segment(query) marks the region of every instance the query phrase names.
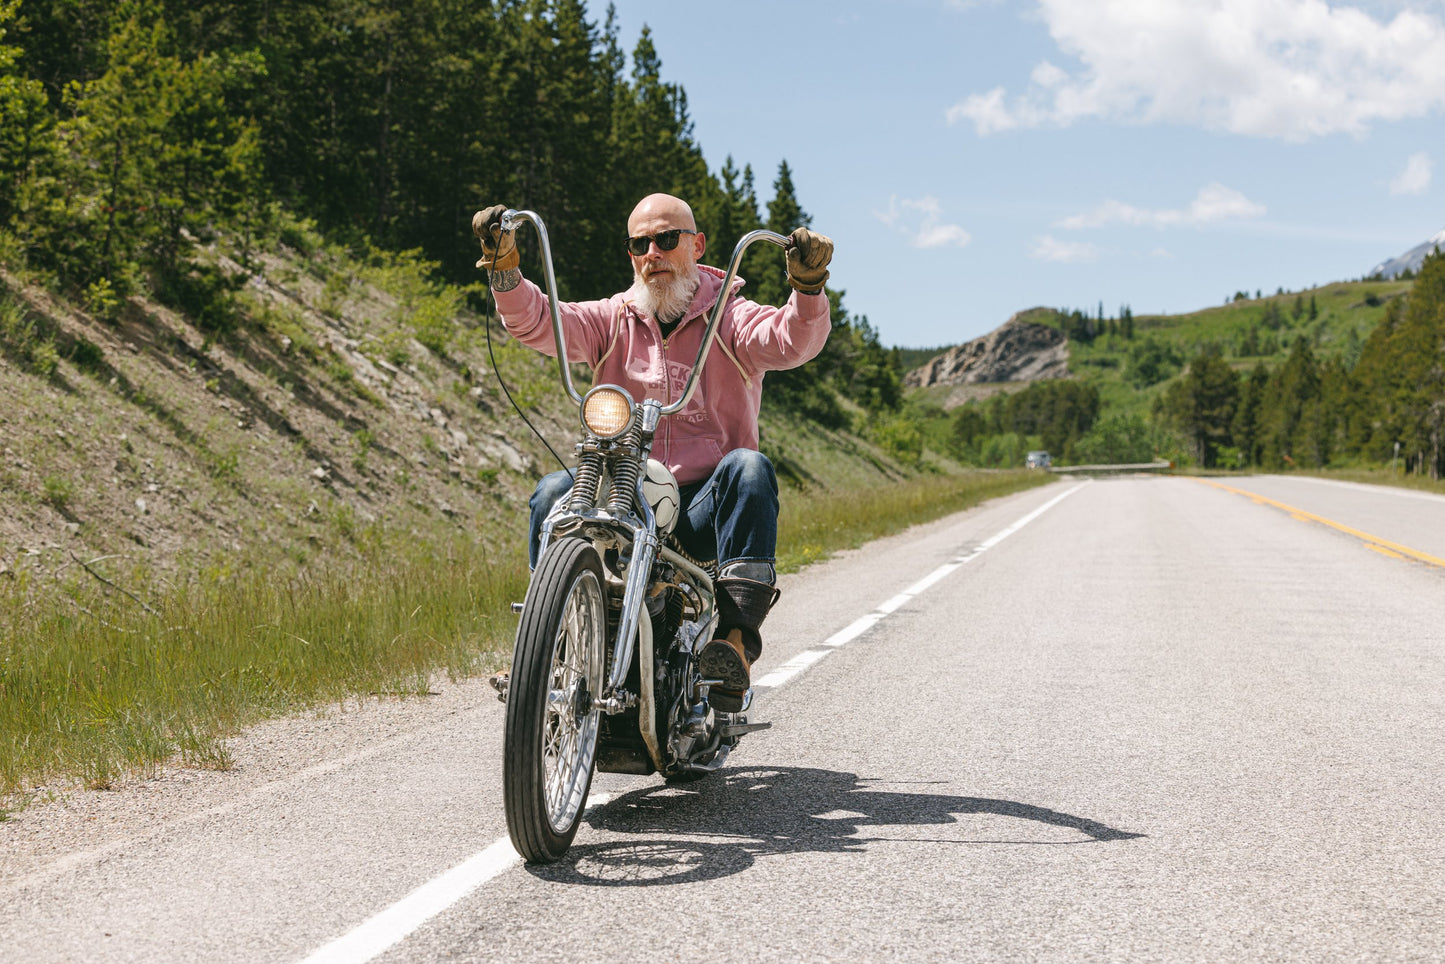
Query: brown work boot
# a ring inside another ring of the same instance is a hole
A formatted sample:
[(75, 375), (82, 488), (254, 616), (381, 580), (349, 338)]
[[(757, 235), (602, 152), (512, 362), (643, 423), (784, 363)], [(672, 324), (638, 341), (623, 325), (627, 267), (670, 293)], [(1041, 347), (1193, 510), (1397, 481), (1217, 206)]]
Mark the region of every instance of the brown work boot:
[(699, 661), (699, 670), (703, 678), (721, 681), (709, 689), (709, 701), (716, 710), (727, 712), (741, 712), (745, 696), (750, 687), (750, 671), (751, 661), (746, 653), (742, 629), (733, 629), (724, 637), (712, 640), (703, 648)]

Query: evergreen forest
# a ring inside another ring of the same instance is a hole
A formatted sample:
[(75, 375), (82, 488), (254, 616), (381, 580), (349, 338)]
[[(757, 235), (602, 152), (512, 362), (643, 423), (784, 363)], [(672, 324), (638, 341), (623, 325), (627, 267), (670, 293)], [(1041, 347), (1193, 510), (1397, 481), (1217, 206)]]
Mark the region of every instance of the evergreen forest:
[[(707, 261), (726, 262), (738, 238), (759, 226), (785, 233), (810, 222), (785, 159), (772, 182), (772, 198), (761, 204), (751, 165), (728, 158), (711, 169), (693, 134), (685, 91), (664, 79), (660, 59), (645, 26), (627, 55), (610, 7), (599, 25), (581, 0), (426, 0), (405, 6), (361, 0), (199, 0), (0, 0), (0, 261), (43, 274), (100, 320), (115, 315), (126, 298), (142, 288), (219, 335), (244, 321), (228, 294), (241, 280), (195, 259), (195, 243), (226, 232), (256, 250), (292, 239), (300, 225), (356, 252), (414, 252), (446, 283), (476, 288), (471, 213), (494, 201), (541, 212), (548, 223), (563, 298), (603, 297), (630, 284), (628, 261), (621, 255), (625, 214), (640, 197), (659, 190), (687, 198), (709, 237)], [(830, 291), (835, 331), (820, 363), (772, 379), (772, 401), (836, 427), (848, 422), (836, 395), (856, 399), (869, 414), (896, 410), (901, 397), (899, 367), (866, 319), (848, 314), (841, 291)], [(758, 249), (741, 271), (755, 300), (780, 304), (788, 293), (781, 263)], [(540, 278), (537, 244), (523, 244), (524, 268)]]

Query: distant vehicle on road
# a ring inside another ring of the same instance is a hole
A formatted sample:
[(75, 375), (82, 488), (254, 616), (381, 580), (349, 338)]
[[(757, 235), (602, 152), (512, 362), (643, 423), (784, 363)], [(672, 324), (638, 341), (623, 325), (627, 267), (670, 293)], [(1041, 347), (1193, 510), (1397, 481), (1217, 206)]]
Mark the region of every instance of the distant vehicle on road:
[(1035, 468), (1046, 469), (1051, 467), (1051, 456), (1047, 451), (1039, 450), (1027, 452), (1025, 464), (1026, 468), (1033, 469)]

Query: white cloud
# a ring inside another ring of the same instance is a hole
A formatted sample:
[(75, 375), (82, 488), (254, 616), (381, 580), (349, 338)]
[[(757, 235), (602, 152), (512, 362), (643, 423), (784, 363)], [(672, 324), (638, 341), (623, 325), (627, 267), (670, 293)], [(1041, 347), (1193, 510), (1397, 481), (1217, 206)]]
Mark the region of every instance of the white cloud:
[(1432, 163), (1430, 157), (1423, 151), (1410, 156), (1403, 171), (1391, 181), (1389, 188), (1391, 195), (1421, 195), (1429, 188), (1432, 178)]
[(946, 116), (950, 124), (965, 119), (973, 121), (978, 135), (984, 136), (1025, 126), (1036, 126), (1022, 116), (1029, 111), (1028, 105), (1019, 103), (1011, 110), (1005, 102), (1007, 92), (1001, 87), (997, 87), (985, 94), (969, 96), (967, 100), (948, 109)]
[(941, 206), (937, 198), (928, 196), (918, 199), (900, 199), (895, 196), (890, 198), (888, 211), (874, 213), (879, 220), (909, 237), (911, 245), (918, 248), (931, 248), (967, 245), (971, 240), (971, 235), (963, 228), (955, 224), (943, 223)]
[(930, 248), (950, 246), (963, 246), (971, 241), (971, 235), (959, 226), (950, 224), (926, 226), (921, 229), (913, 241), (918, 248)]
[(1103, 227), (1110, 224), (1157, 227), (1194, 226), (1226, 220), (1258, 217), (1267, 212), (1265, 207), (1250, 200), (1238, 191), (1215, 182), (1203, 187), (1196, 196), (1186, 207), (1178, 209), (1144, 209), (1116, 200), (1107, 200), (1089, 212), (1068, 217), (1056, 222), (1057, 227), (1073, 230)]
[(1029, 251), (1029, 256), (1037, 260), (1065, 263), (1087, 263), (1097, 260), (1099, 250), (1092, 243), (1061, 241), (1048, 234), (1035, 239)]
[(1046, 125), (1066, 126), (1087, 117), (1138, 123), (1178, 123), (1244, 135), (1299, 140), (1332, 133), (1365, 134), (1373, 123), (1425, 116), (1445, 108), (1445, 24), (1433, 13), (1404, 8), (1388, 18), (1359, 5), (1331, 5), (1322, 0), (1038, 0), (1039, 12), (1060, 52), (1079, 65), (1070, 71), (1045, 61), (1034, 68), (1028, 89), (1010, 96), (1002, 86), (970, 96), (946, 110), (949, 123), (971, 121), (980, 135)]
[(1031, 73), (1031, 81), (1036, 85), (1043, 88), (1055, 88), (1064, 84), (1069, 77), (1065, 71), (1048, 61), (1044, 61), (1038, 64)]

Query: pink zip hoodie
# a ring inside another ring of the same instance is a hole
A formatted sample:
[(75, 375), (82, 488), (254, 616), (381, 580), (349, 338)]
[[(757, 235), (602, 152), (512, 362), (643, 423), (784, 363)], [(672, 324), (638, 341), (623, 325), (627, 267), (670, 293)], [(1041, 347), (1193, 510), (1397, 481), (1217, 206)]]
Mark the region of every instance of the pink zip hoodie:
[[(827, 296), (793, 294), (782, 308), (756, 304), (737, 294), (745, 282), (738, 277), (729, 293), (715, 343), (693, 397), (683, 410), (664, 419), (655, 440), (652, 456), (667, 464), (681, 485), (707, 478), (725, 454), (735, 448), (758, 448), (758, 420), (764, 372), (800, 366), (820, 353), (831, 329)], [(559, 307), (570, 361), (586, 363), (594, 370), (594, 384), (618, 384), (640, 401), (651, 396), (667, 403), (680, 395), (695, 362), (710, 310), (719, 298), (724, 272), (699, 264), (700, 285), (680, 325), (665, 340), (656, 322), (638, 310), (625, 292), (600, 301), (562, 303)], [(555, 357), (556, 350), (545, 293), (525, 279), (514, 290), (494, 293), (505, 329), (524, 344)]]

